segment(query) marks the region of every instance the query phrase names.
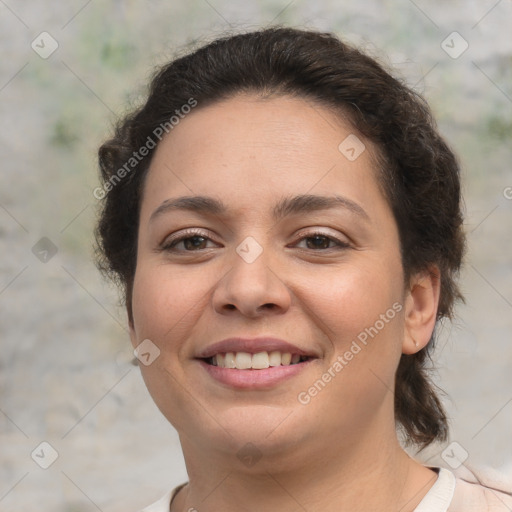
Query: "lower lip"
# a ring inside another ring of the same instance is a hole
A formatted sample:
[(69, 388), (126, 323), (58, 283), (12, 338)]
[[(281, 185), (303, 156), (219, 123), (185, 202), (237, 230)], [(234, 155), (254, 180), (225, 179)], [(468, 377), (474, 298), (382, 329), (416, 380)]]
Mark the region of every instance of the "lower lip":
[(199, 360), (199, 362), (212, 378), (228, 386), (240, 389), (259, 389), (270, 388), (292, 377), (297, 375), (308, 367), (313, 360), (309, 360), (292, 365), (272, 367), (265, 369), (251, 369), (241, 370), (228, 368), (224, 368), (208, 364), (204, 360)]

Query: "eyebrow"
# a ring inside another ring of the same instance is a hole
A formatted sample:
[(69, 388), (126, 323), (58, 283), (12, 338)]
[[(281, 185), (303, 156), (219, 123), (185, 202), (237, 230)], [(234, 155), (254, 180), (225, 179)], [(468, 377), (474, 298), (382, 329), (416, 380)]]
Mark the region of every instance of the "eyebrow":
[[(291, 215), (297, 214), (337, 208), (344, 208), (366, 221), (370, 220), (369, 216), (363, 208), (355, 202), (345, 197), (337, 195), (329, 196), (325, 196), (305, 194), (282, 198), (273, 208), (272, 213), (274, 220), (278, 220)], [(162, 215), (171, 211), (178, 210), (186, 210), (202, 214), (217, 215), (226, 214), (229, 209), (223, 202), (215, 198), (207, 196), (183, 196), (178, 198), (166, 200), (154, 210), (150, 217), (150, 222)]]

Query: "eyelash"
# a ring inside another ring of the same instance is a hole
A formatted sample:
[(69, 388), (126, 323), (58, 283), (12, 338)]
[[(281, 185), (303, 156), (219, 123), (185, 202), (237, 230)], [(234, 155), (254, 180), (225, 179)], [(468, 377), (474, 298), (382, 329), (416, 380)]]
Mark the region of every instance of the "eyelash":
[[(212, 240), (210, 236), (205, 232), (194, 229), (190, 229), (182, 233), (181, 235), (162, 244), (161, 249), (168, 252), (184, 252), (189, 253), (201, 251), (205, 249), (192, 250), (190, 251), (182, 249), (176, 249), (175, 246), (180, 243), (188, 239), (197, 237), (206, 239), (207, 240)], [(312, 231), (314, 232), (301, 233), (298, 235), (303, 235), (299, 238), (299, 242), (305, 240), (317, 237), (322, 237), (335, 243), (338, 247), (330, 247), (326, 249), (321, 249), (317, 250), (313, 249), (304, 249), (316, 252), (322, 252), (334, 250), (342, 250), (350, 248), (350, 244), (325, 233), (318, 231)]]

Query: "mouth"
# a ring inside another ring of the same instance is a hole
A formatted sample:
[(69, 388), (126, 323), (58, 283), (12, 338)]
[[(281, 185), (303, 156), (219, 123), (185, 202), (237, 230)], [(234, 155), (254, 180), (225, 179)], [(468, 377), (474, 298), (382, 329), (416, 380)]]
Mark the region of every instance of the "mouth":
[(199, 362), (202, 369), (209, 378), (225, 387), (243, 390), (270, 390), (287, 380), (299, 375), (307, 370), (314, 362), (319, 360), (321, 354), (316, 352), (314, 348), (308, 349), (299, 347), (284, 340), (267, 336), (261, 336), (257, 338), (235, 337), (216, 342), (197, 353), (195, 359)]
[(257, 353), (241, 352), (234, 352), (218, 353), (210, 357), (200, 359), (210, 366), (216, 366), (220, 368), (224, 368), (240, 370), (261, 370), (283, 366), (293, 366), (313, 359), (313, 357), (296, 353), (275, 351), (262, 351)]

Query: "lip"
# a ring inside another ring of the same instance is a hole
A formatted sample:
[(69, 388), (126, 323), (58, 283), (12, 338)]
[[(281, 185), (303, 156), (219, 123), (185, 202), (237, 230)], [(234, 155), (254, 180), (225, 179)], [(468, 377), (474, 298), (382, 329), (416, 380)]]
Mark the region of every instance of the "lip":
[(277, 351), (284, 353), (288, 352), (292, 354), (296, 354), (313, 358), (317, 358), (318, 354), (309, 349), (303, 349), (282, 339), (264, 336), (253, 338), (236, 337), (228, 338), (212, 344), (200, 351), (195, 357), (199, 359), (206, 359), (220, 353), (235, 352), (246, 352), (252, 354), (264, 351), (270, 352)]
[[(320, 356), (311, 349), (301, 348), (289, 342), (278, 338), (266, 336), (252, 338), (242, 337), (228, 338), (212, 344), (200, 351), (196, 357), (201, 367), (208, 373), (210, 377), (227, 386), (238, 389), (270, 389), (282, 382), (297, 375), (303, 371), (315, 360)], [(204, 360), (220, 353), (235, 352), (246, 352), (250, 354), (255, 354), (264, 351), (268, 352), (276, 351), (310, 357), (310, 359), (291, 365), (271, 367), (264, 369), (247, 369), (243, 370), (228, 368), (223, 368), (209, 364)]]
[(274, 367), (270, 367), (266, 369), (247, 369), (243, 370), (227, 368), (223, 368), (211, 365), (200, 359), (198, 361), (201, 366), (212, 378), (221, 383), (232, 388), (249, 390), (254, 389), (261, 390), (270, 389), (282, 382), (306, 370), (308, 366), (315, 361), (312, 359), (292, 365)]

